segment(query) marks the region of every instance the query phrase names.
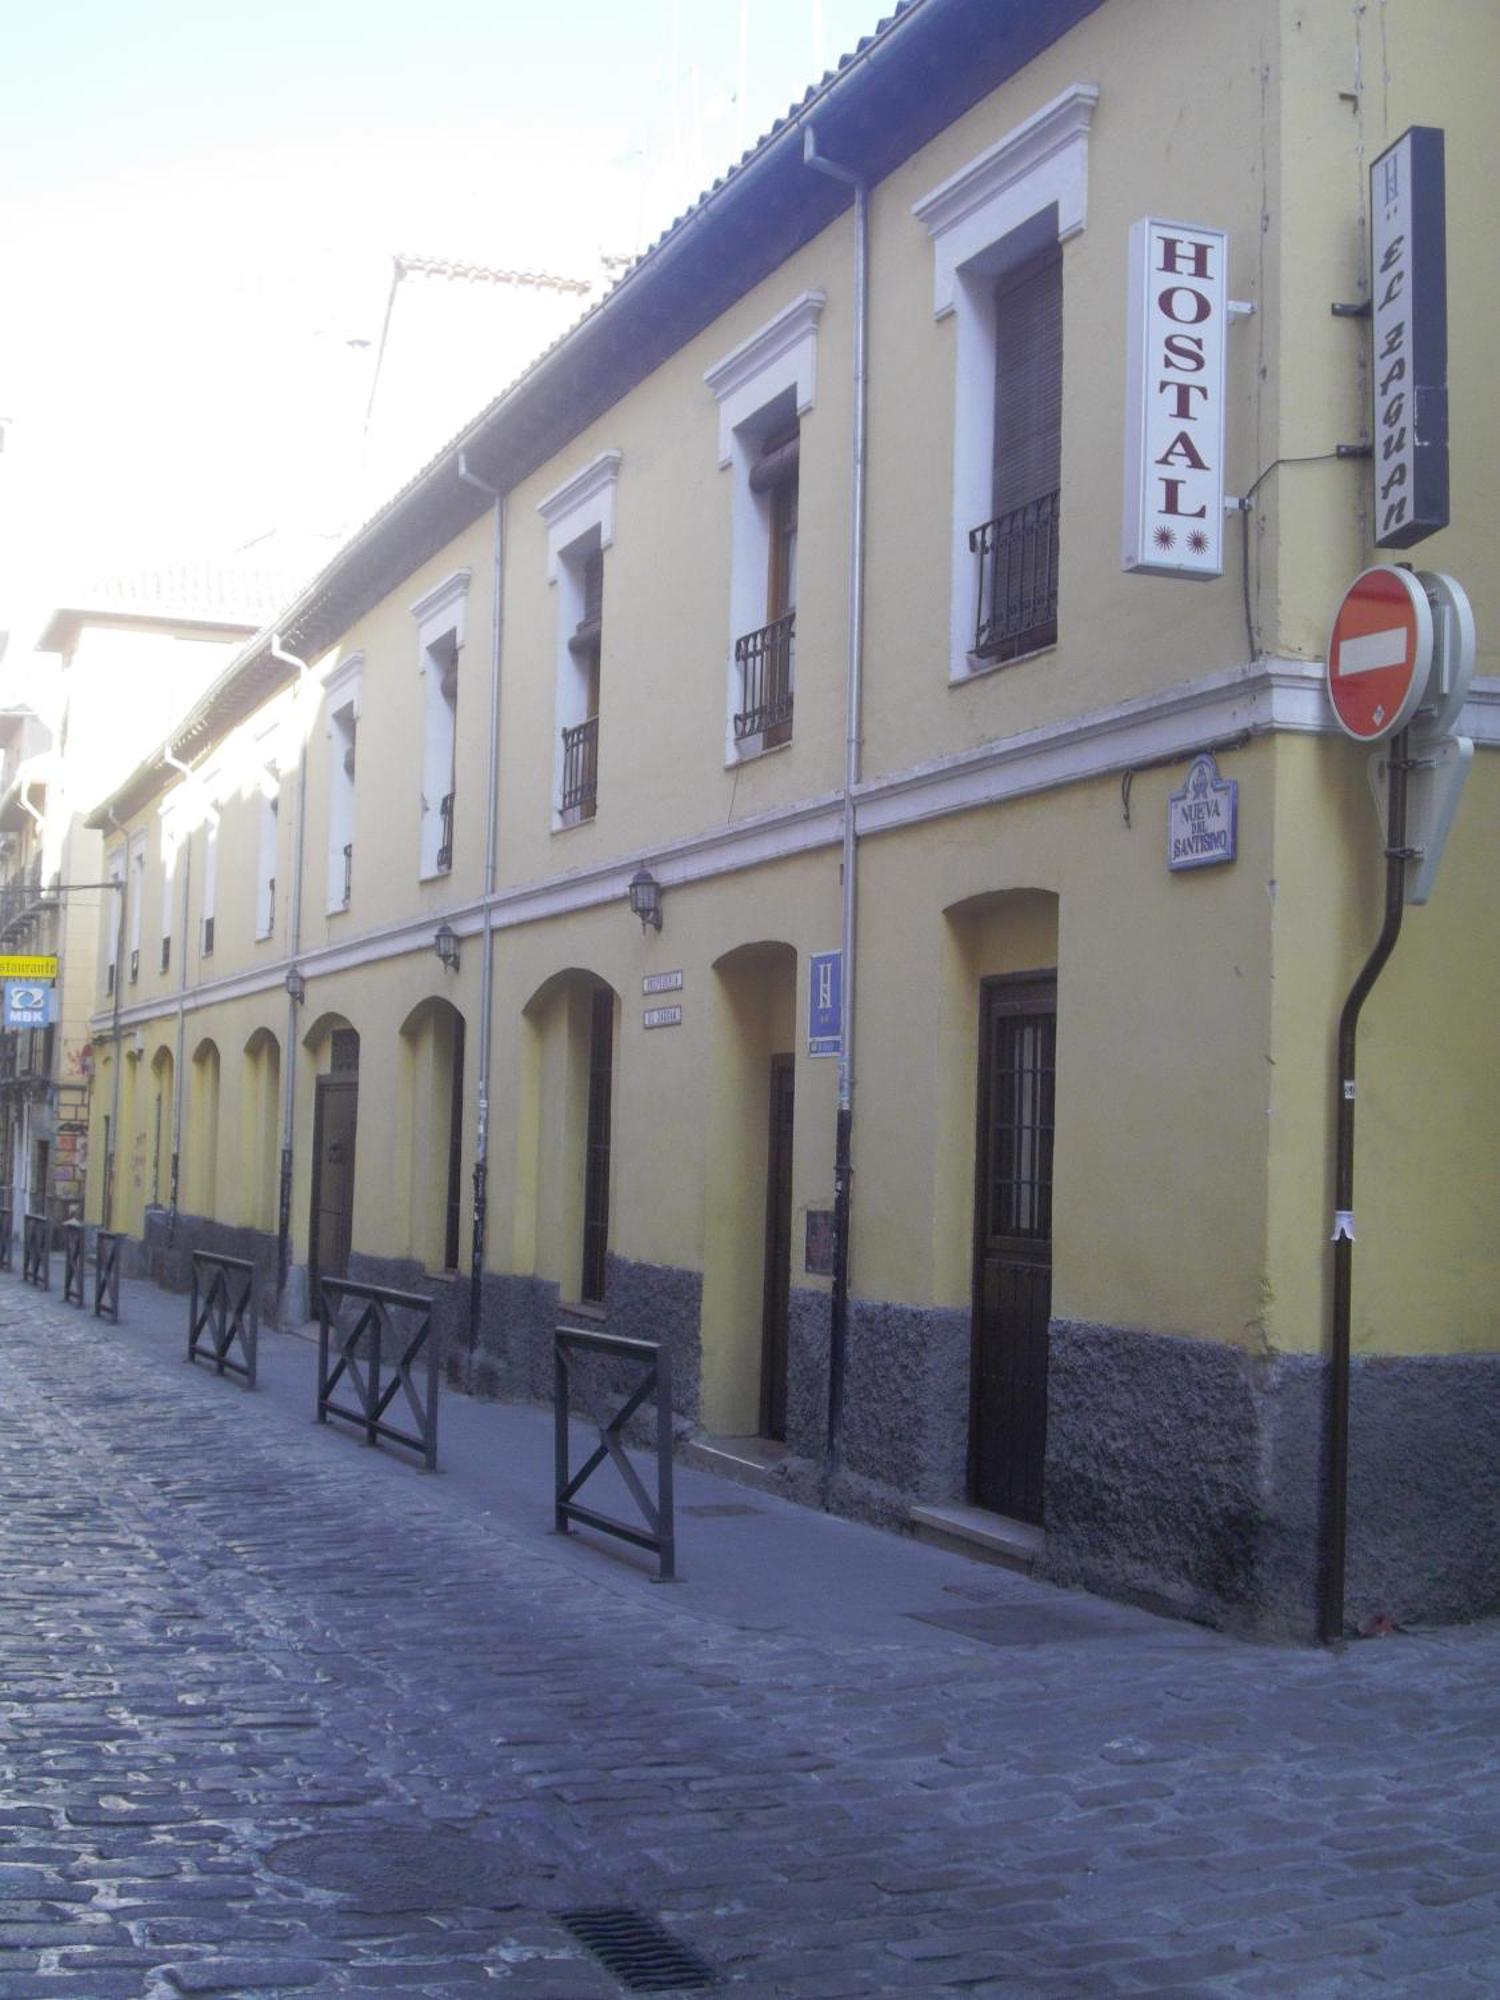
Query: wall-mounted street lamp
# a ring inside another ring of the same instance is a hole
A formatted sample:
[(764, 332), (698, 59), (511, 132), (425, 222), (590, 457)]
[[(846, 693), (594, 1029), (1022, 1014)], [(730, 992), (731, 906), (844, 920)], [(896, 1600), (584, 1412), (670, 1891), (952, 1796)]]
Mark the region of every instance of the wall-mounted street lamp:
[(647, 928), (661, 930), (662, 922), (660, 885), (643, 863), (631, 880), (629, 886), (629, 903), (634, 914), (640, 918), (644, 932)]
[(457, 935), (446, 921), (436, 931), (433, 941), (433, 948), (446, 972), (456, 972), (459, 967), (459, 945)]
[(285, 988), (294, 1005), (300, 1005), (304, 1003), (306, 995), (306, 979), (300, 968), (295, 964), (288, 969), (285, 978)]

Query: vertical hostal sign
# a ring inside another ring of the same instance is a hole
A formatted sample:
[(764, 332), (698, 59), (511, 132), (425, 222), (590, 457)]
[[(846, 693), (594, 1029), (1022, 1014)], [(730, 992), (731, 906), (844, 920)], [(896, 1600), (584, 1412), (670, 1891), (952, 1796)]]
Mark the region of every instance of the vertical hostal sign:
[(1131, 225), (1127, 338), (1125, 530), (1123, 564), (1126, 571), (1191, 578), (1211, 578), (1222, 574), (1225, 341), (1228, 239), (1225, 231), (1146, 218)]
[(1444, 141), (1440, 128), (1412, 127), (1374, 162), (1371, 171), (1375, 545), (1403, 549), (1446, 526), (1449, 518)]

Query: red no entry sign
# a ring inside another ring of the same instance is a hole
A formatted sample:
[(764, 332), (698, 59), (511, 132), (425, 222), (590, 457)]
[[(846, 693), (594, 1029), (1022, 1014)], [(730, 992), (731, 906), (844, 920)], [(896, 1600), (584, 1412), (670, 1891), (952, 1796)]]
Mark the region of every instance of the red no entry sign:
[(1375, 566), (1361, 573), (1345, 595), (1335, 619), (1328, 649), (1328, 686), (1337, 720), (1348, 735), (1362, 742), (1376, 742), (1404, 726), (1421, 702), (1431, 670), (1433, 619), (1425, 591), (1413, 573), (1391, 566)]

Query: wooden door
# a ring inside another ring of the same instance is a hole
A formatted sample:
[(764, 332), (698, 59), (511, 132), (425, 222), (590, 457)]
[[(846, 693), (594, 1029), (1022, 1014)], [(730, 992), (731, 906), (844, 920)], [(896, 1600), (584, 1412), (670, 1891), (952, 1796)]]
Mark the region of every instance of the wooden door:
[(1056, 988), (1054, 976), (987, 981), (982, 989), (977, 1153), (970, 1476), (975, 1503), (1014, 1519), (1042, 1523), (1050, 1301), (1053, 1134), (1055, 1105)]
[(358, 1092), (357, 1077), (329, 1075), (318, 1078), (314, 1130), (314, 1159), (309, 1264), (310, 1295), (313, 1312), (317, 1310), (321, 1277), (346, 1277), (351, 1250)]
[(794, 1119), (794, 1057), (788, 1054), (771, 1057), (770, 1071), (762, 1338), (761, 1435), (784, 1441), (786, 1431), (788, 1326), (792, 1206), (792, 1154)]

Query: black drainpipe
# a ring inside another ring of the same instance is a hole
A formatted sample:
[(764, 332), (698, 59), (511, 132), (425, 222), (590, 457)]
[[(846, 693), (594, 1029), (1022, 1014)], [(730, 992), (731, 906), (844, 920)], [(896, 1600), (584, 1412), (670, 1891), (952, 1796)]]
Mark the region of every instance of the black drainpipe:
[(1407, 802), (1409, 733), (1404, 728), (1391, 739), (1388, 768), (1385, 919), (1379, 938), (1349, 992), (1340, 1015), (1338, 1034), (1334, 1255), (1331, 1362), (1327, 1386), (1327, 1469), (1324, 1499), (1324, 1557), (1318, 1634), (1324, 1644), (1340, 1644), (1344, 1635), (1350, 1380), (1350, 1330), (1354, 1225), (1353, 1218), (1356, 1036), (1361, 1007), (1394, 949), (1401, 929), (1406, 893), (1406, 863), (1413, 856), (1407, 845)]

